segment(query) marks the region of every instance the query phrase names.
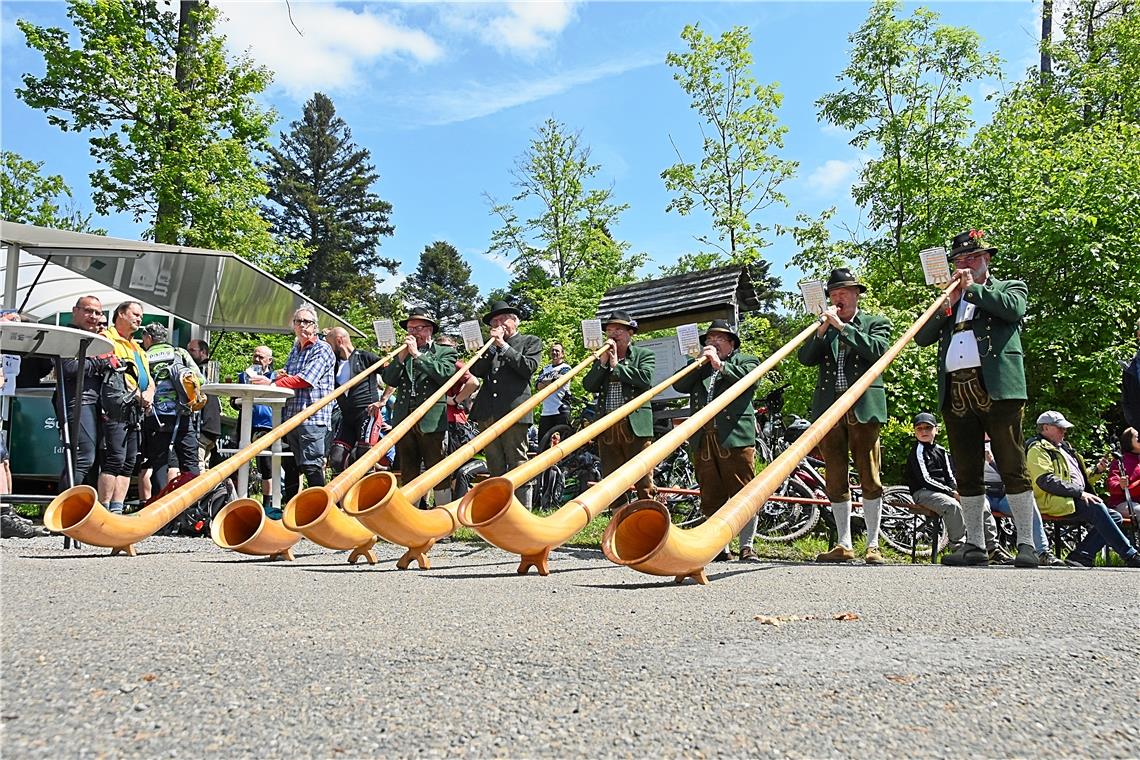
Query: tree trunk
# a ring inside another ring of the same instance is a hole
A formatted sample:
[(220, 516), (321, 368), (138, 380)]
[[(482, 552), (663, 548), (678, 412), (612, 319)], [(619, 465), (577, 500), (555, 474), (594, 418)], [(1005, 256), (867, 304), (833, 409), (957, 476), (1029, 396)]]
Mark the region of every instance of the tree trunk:
[(1053, 4), (1053, 0), (1043, 0), (1041, 28), (1041, 41), (1040, 72), (1042, 76), (1051, 74), (1051, 54), (1050, 49), (1052, 34)]
[[(181, 0), (179, 7), (178, 35), (175, 62), (175, 89), (181, 93), (188, 93), (193, 89), (192, 72), (198, 34), (197, 12), (198, 0)], [(182, 184), (179, 180), (173, 186), (159, 187), (158, 204), (155, 223), (155, 242), (180, 245), (180, 240)], [(176, 126), (173, 118), (166, 120), (166, 146), (168, 155), (176, 150)]]

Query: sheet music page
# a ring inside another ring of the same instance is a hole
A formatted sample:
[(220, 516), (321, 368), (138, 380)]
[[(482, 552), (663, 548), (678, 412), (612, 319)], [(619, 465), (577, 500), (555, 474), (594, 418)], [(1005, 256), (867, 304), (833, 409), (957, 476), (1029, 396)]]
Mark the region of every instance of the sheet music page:
[(677, 326), (676, 331), (679, 349), (682, 355), (696, 357), (700, 355), (702, 348), (700, 341), (699, 332), (696, 323)]
[(470, 351), (477, 350), (483, 345), (484, 341), (481, 329), (479, 323), (474, 320), (464, 322), (459, 325), (459, 331), (464, 343), (465, 348)]
[(919, 255), (925, 278), (926, 285), (950, 283), (951, 275), (945, 247), (939, 246), (921, 250)]
[(390, 319), (381, 319), (373, 321), (374, 330), (378, 346), (381, 348), (394, 348), (397, 342), (394, 324)]
[(827, 299), (823, 280), (813, 279), (799, 282), (799, 286), (803, 298), (805, 313), (817, 316), (823, 312), (826, 307)]
[(605, 338), (602, 332), (601, 323), (601, 319), (587, 319), (582, 321), (582, 334), (584, 347), (588, 350), (595, 350), (599, 348), (603, 345)]

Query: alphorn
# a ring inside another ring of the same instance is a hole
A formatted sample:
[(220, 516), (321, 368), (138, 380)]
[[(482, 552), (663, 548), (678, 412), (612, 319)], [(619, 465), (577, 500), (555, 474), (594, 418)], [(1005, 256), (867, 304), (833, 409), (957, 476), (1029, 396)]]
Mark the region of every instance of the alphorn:
[(532, 412), (534, 407), (566, 385), (578, 374), (609, 349), (612, 341), (606, 341), (602, 347), (503, 417), (435, 465), (405, 485), (398, 486), (395, 476), (389, 472), (379, 472), (368, 475), (353, 485), (344, 496), (342, 503), (345, 512), (359, 521), (380, 538), (408, 549), (397, 562), (398, 569), (406, 569), (414, 559), (422, 569), (431, 569), (427, 553), (437, 540), (451, 534), (459, 525), (456, 516), (459, 500), (427, 510), (418, 509), (413, 505), (496, 438)]
[[(682, 529), (672, 524), (668, 511), (658, 503), (641, 499), (618, 510), (605, 531), (602, 545), (605, 556), (614, 562), (651, 575), (672, 576), (678, 584), (691, 577), (700, 584), (708, 584), (704, 568), (733, 538), (794, 469), (838, 422), (910, 341), (921, 327), (943, 306), (943, 300), (957, 284), (955, 280), (895, 343), (792, 444), (739, 492), (701, 525), (689, 530)], [(815, 330), (818, 325), (813, 323), (809, 329)]]
[[(816, 329), (814, 323), (723, 393), (627, 462), (620, 468), (546, 518), (536, 516), (526, 510), (514, 497), (514, 478), (492, 478), (476, 486), (461, 501), (458, 516), (461, 523), (476, 530), (484, 539), (496, 546), (522, 556), (517, 572), (524, 575), (533, 565), (542, 576), (549, 575), (548, 560), (550, 551), (572, 537), (639, 479), (651, 473), (654, 467), (687, 440), (738, 396), (745, 392)], [(518, 469), (523, 482), (534, 474), (527, 471), (528, 464)]]
[(94, 487), (80, 485), (67, 489), (50, 503), (44, 515), (44, 524), (51, 531), (64, 534), (82, 543), (112, 548), (112, 555), (122, 552), (135, 557), (134, 543), (153, 534), (239, 469), (322, 408), (333, 401), (381, 367), (397, 354), (397, 350), (392, 352), (318, 401), (295, 414), (283, 423), (222, 462), (172, 492), (155, 500), (137, 513), (129, 515), (114, 515), (99, 503)]
[[(300, 492), (290, 500), (284, 511), (282, 521), (287, 529), (298, 532), (315, 543), (332, 550), (351, 550), (348, 561), (353, 564), (361, 557), (365, 557), (370, 564), (377, 564), (372, 548), (376, 541), (374, 534), (359, 522), (343, 512), (337, 505), (351, 486), (364, 477), (381, 458), (406, 434), (415, 427), (432, 406), (445, 396), (448, 390), (467, 370), (463, 367), (458, 369), (430, 396), (413, 410), (380, 441), (325, 486), (311, 487)], [(469, 365), (479, 359), (495, 342), (491, 339), (469, 358)]]

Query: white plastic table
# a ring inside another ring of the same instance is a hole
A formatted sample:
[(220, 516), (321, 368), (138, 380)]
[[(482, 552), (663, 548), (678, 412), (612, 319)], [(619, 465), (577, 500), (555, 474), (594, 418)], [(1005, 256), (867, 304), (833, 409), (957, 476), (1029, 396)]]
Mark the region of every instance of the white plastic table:
[[(203, 386), (205, 393), (218, 396), (240, 399), (239, 412), (239, 450), (244, 449), (252, 442), (252, 427), (253, 407), (257, 404), (268, 404), (272, 407), (275, 427), (281, 425), (284, 403), (295, 394), (293, 390), (272, 385), (260, 385), (240, 383), (214, 383)], [(280, 452), (280, 441), (275, 441), (272, 447), (272, 474), (275, 485), (273, 489), (272, 502), (275, 507), (280, 505), (281, 457), (288, 455)], [(239, 499), (248, 497), (249, 487), (249, 467), (243, 467), (238, 470), (237, 490)]]

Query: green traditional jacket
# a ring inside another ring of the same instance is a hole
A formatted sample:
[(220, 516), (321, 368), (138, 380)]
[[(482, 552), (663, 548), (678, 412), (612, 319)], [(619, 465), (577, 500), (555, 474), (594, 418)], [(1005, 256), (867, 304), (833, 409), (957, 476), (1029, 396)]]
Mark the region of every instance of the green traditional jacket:
[[(396, 387), (395, 402), (391, 424), (398, 424), (443, 386), (456, 371), (457, 352), (455, 348), (434, 343), (422, 350), (419, 357), (393, 360), (380, 373), (385, 384)], [(442, 396), (419, 421), (418, 428), (422, 433), (433, 433), (446, 431), (446, 400)]]
[[(616, 367), (603, 366), (597, 359), (584, 379), (582, 385), (587, 391), (598, 395), (598, 409), (604, 411), (604, 399), (607, 386), (612, 379), (620, 380), (624, 404), (653, 387), (652, 381), (655, 369), (656, 356), (650, 350), (636, 346), (630, 345), (625, 359), (618, 362)], [(653, 438), (653, 420), (651, 404), (646, 402), (627, 417), (633, 434), (638, 437)]]
[[(843, 343), (847, 348), (845, 370), (848, 387), (852, 386), (889, 348), (891, 324), (886, 318), (859, 310), (841, 333), (830, 326), (822, 337), (815, 334), (799, 349), (798, 356), (800, 362), (808, 366), (820, 366), (812, 401), (812, 419), (817, 419), (837, 400), (836, 383), (839, 344)], [(888, 418), (884, 385), (880, 375), (853, 406), (857, 421), (861, 423), (874, 421), (885, 424)]]
[[(1026, 311), (1028, 290), (1024, 283), (1016, 280), (999, 281), (990, 276), (984, 285), (976, 283), (967, 288), (963, 298), (977, 307), (972, 320), (971, 329), (977, 341), (983, 379), (987, 391), (993, 400), (1028, 400), (1023, 362), (1023, 351), (1020, 336), (1022, 319)], [(941, 310), (916, 333), (915, 343), (925, 347), (940, 339), (939, 354), (938, 390), (940, 407), (946, 405), (946, 358), (952, 340), (956, 314), (948, 316)]]
[[(756, 442), (756, 428), (755, 413), (752, 402), (759, 380), (751, 388), (735, 397), (726, 407), (713, 418), (719, 444), (729, 448), (741, 448), (754, 447)], [(713, 398), (718, 397), (760, 364), (757, 357), (735, 350), (723, 362), (713, 392)], [(708, 386), (714, 370), (706, 363), (702, 368), (674, 382), (673, 389), (690, 395), (690, 413), (694, 414), (708, 403)], [(704, 432), (703, 427), (689, 441), (694, 450), (699, 450)], [(696, 359), (689, 359), (690, 364)]]

